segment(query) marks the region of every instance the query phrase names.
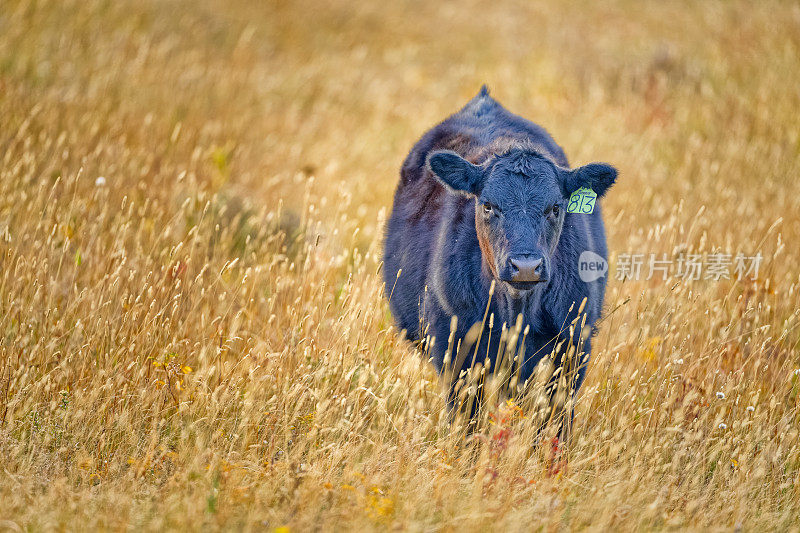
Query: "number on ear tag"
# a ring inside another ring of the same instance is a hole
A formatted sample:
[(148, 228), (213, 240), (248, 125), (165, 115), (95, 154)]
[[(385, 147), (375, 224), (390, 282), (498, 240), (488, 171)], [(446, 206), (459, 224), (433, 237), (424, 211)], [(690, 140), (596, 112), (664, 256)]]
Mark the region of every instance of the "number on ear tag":
[(567, 213), (590, 214), (593, 212), (597, 196), (597, 195), (591, 188), (581, 187), (571, 194), (567, 208)]

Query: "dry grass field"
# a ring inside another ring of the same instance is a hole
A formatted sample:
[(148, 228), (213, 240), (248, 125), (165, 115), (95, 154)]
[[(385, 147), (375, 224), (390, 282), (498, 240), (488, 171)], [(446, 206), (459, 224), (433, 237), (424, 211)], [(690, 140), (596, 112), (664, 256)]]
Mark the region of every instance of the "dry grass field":
[[(800, 7), (789, 2), (458, 2), (87, 0), (0, 1), (0, 530), (445, 530), (797, 530), (800, 525), (800, 203)], [(565, 467), (555, 472), (522, 400), (499, 403), (470, 437), (450, 425), (438, 376), (394, 328), (380, 279), (382, 230), (403, 158), (422, 132), (464, 104), (484, 82), (506, 107), (547, 127), (576, 165), (599, 160), (618, 166), (621, 179), (603, 202), (613, 260), (605, 312), (580, 397)], [(709, 254), (717, 252), (764, 256), (757, 279), (615, 279), (613, 267), (622, 253)]]

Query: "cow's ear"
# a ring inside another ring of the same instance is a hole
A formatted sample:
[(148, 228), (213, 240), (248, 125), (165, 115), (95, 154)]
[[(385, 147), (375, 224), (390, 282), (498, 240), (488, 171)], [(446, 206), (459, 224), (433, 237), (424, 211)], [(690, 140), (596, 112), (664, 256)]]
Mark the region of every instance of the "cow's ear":
[(615, 183), (617, 176), (617, 170), (613, 167), (604, 163), (591, 163), (584, 166), (571, 170), (564, 171), (564, 180), (563, 180), (565, 196), (569, 196), (574, 191), (582, 187), (590, 188), (596, 193), (598, 197), (602, 197), (611, 186)]
[(433, 151), (427, 158), (427, 165), (434, 175), (447, 186), (458, 192), (475, 195), (480, 194), (484, 184), (484, 173), (482, 169), (464, 159), (456, 153), (448, 150)]

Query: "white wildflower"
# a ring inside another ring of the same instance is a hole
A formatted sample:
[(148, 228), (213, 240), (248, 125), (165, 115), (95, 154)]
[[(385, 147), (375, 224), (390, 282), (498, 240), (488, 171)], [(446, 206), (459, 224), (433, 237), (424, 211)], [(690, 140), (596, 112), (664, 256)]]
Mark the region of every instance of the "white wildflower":
[(725, 430), (727, 429), (727, 425), (724, 423), (720, 423), (718, 427), (719, 427), (720, 430)]
[(96, 178), (95, 182), (95, 186), (98, 187), (102, 187), (106, 185), (106, 178), (102, 176), (100, 176)]
[(725, 395), (724, 392), (720, 391), (716, 393), (716, 397), (719, 399), (725, 399)]

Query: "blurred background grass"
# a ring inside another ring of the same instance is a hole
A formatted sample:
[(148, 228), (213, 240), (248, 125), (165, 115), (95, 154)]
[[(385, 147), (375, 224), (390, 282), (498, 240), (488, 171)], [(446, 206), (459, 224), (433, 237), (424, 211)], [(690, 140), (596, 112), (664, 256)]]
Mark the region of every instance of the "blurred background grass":
[[(668, 527), (796, 526), (797, 506), (797, 301), (800, 198), (793, 187), (800, 163), (800, 6), (786, 2), (427, 2), (6, 1), (0, 5), (0, 329), (2, 335), (0, 449), (6, 458), (0, 491), (0, 524), (9, 527), (228, 527), (327, 526), (428, 529), (499, 527)], [(493, 466), (508, 483), (502, 491), (486, 487), (470, 455), (440, 463), (437, 458), (462, 455), (439, 416), (443, 406), (429, 368), (402, 369), (418, 358), (394, 333), (378, 280), (382, 225), (405, 154), (425, 130), (462, 106), (485, 82), (503, 105), (548, 129), (575, 165), (600, 160), (619, 167), (621, 179), (603, 203), (612, 257), (621, 252), (758, 252), (765, 256), (760, 283), (610, 282), (608, 309), (578, 415), (573, 470), (558, 480), (538, 476), (521, 437), (509, 466)], [(713, 430), (757, 399), (768, 404), (760, 430), (742, 423), (733, 437), (718, 437)], [(696, 416), (674, 421), (668, 401), (696, 405)], [(735, 407), (713, 404), (720, 389)], [(669, 366), (679, 359), (689, 366), (677, 374)], [(298, 436), (298, 419), (315, 428)], [(337, 388), (354, 380), (365, 390)]]

